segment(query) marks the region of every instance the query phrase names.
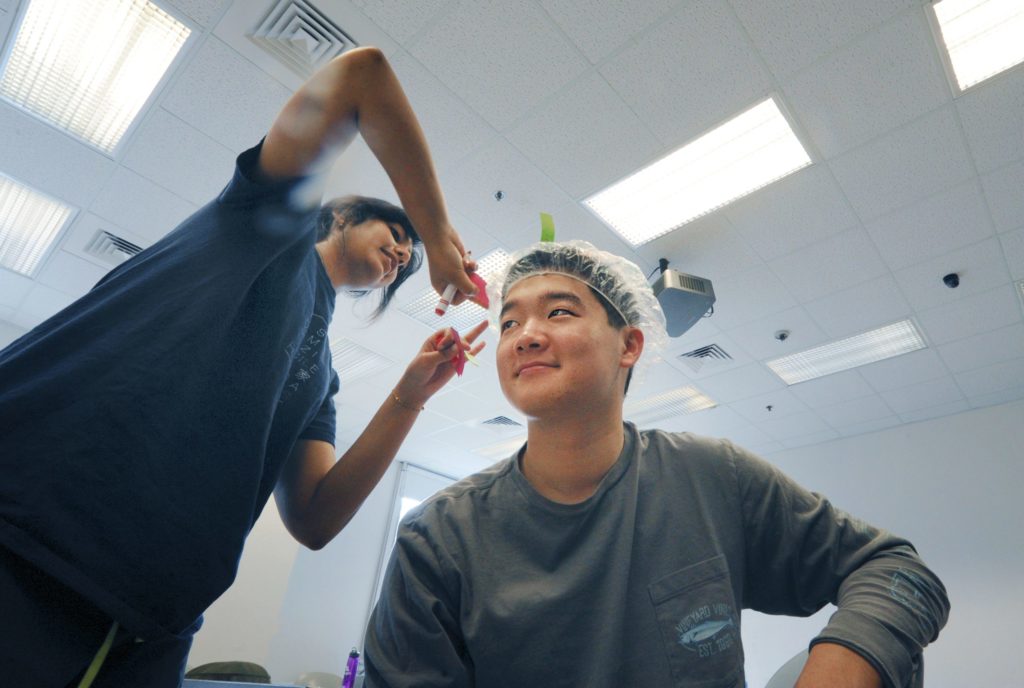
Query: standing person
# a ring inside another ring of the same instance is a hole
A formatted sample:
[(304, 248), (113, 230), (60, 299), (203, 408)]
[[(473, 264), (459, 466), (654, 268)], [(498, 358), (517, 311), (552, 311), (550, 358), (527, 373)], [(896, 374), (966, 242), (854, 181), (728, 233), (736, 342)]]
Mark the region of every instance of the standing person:
[(685, 686), (742, 688), (745, 684), (740, 629), (742, 608), (807, 617), (831, 601), (839, 608), (812, 644), (798, 688), (898, 687), (920, 680), (921, 649), (936, 638), (949, 613), (945, 589), (907, 541), (857, 520), (792, 481), (773, 466), (726, 441), (638, 428), (623, 420), (623, 401), (633, 366), (666, 339), (663, 314), (639, 267), (583, 242), (538, 244), (512, 257), (506, 276), (493, 281), (492, 307), (500, 309), (497, 373), (506, 398), (529, 419), (527, 444), (513, 456), (442, 491), (405, 516), (365, 640), (367, 686), (542, 686), (551, 687)]
[[(326, 334), (339, 288), (379, 292), (381, 313), (400, 284), (419, 266), (418, 243), (425, 247), (434, 288), (455, 284), (464, 297), (475, 292), (466, 272), (474, 267), (450, 223), (422, 132), (393, 72), (378, 49), (348, 51), (315, 74), (286, 104), (263, 142), (239, 156), (233, 178), (221, 194), (157, 243), (111, 272), (86, 295), (0, 352), (0, 660), (6, 683), (41, 688), (89, 683), (98, 665), (94, 686), (175, 686), (181, 683), (187, 652), (204, 610), (232, 583), (247, 534), (273, 491), (284, 523), (298, 541), (316, 550), (342, 530), (390, 464), (425, 401), (451, 378), (458, 345), (447, 332), (426, 341), (362, 434), (335, 463), (335, 411), (332, 399), (338, 388)], [(407, 211), (380, 200), (351, 197), (318, 208), (315, 171), (343, 149), (358, 130), (388, 173)], [(477, 327), (464, 338), (472, 344), (482, 329)]]

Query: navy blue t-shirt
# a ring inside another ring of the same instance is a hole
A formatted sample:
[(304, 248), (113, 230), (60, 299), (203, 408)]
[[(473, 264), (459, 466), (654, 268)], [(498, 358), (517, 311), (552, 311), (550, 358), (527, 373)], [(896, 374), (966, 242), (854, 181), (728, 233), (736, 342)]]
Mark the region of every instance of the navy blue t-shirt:
[(337, 376), (332, 369), (327, 332), (336, 295), (314, 246), (316, 206), (295, 205), (302, 179), (267, 184), (258, 181), (258, 146), (239, 156), (234, 177), (218, 198), (195, 213), (164, 238), (108, 274), (90, 292), (0, 352), (0, 545), (8, 548), (81, 594), (143, 638), (187, 633), (203, 612), (233, 581), (245, 538), (269, 497), (294, 443), (301, 438), (334, 442)]

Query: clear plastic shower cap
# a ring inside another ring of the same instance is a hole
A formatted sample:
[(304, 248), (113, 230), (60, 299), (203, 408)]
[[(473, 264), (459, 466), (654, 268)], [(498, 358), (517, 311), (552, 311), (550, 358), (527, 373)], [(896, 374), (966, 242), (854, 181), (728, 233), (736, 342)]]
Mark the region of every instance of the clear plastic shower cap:
[(563, 242), (539, 242), (514, 253), (510, 258), (506, 267), (491, 277), (488, 287), (490, 302), (490, 321), (497, 326), (503, 302), (512, 286), (525, 278), (547, 274), (561, 274), (577, 280), (591, 287), (613, 307), (627, 324), (639, 328), (644, 334), (644, 352), (640, 360), (646, 364), (657, 360), (668, 341), (665, 316), (647, 280), (639, 267), (627, 259), (599, 249), (585, 241), (574, 240)]

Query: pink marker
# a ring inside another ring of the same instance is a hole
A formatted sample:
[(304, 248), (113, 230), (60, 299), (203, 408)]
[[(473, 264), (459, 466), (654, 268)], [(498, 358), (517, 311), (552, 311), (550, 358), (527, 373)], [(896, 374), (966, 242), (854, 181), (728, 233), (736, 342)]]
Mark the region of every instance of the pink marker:
[(435, 309), (435, 314), (439, 316), (443, 316), (455, 295), (456, 291), (456, 285), (450, 284), (445, 288)]

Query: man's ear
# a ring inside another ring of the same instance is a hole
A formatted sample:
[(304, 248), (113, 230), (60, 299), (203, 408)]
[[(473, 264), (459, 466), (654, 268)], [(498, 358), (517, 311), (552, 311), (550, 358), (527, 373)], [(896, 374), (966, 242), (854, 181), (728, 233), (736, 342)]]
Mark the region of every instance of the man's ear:
[(642, 354), (644, 346), (644, 336), (642, 330), (636, 327), (628, 326), (622, 329), (623, 339), (623, 350), (620, 363), (623, 367), (629, 368), (636, 364)]

